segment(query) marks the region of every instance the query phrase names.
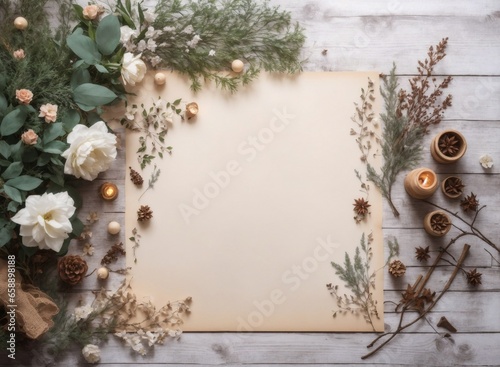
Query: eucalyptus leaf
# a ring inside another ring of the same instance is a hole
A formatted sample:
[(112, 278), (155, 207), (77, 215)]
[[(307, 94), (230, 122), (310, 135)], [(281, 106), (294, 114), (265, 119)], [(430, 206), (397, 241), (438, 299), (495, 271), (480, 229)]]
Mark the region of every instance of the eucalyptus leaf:
[(14, 162), (9, 165), (9, 166), (1, 175), (4, 180), (8, 180), (17, 177), (22, 173), (23, 167), (23, 163), (21, 162)]
[(73, 229), (72, 234), (76, 236), (74, 237), (78, 237), (82, 232), (84, 228), (84, 225), (80, 219), (75, 215), (71, 220), (70, 219)]
[(22, 175), (15, 178), (8, 180), (5, 182), (5, 186), (9, 186), (17, 189), (25, 191), (29, 191), (34, 189), (38, 187), (43, 182), (41, 179), (27, 175)]
[(13, 212), (17, 212), (18, 208), (20, 203), (14, 201), (10, 201), (7, 207), (7, 210)]
[(4, 227), (0, 229), (0, 248), (7, 244), (11, 239), (11, 237), (12, 231), (9, 229)]
[(104, 66), (100, 64), (95, 64), (97, 65), (94, 65), (97, 70), (101, 73), (106, 74), (110, 72), (104, 67)]
[(42, 140), (44, 145), (54, 140), (60, 136), (64, 134), (62, 123), (52, 123), (45, 129), (43, 134), (43, 138)]
[(96, 32), (96, 41), (98, 49), (102, 54), (107, 56), (111, 55), (120, 43), (120, 23), (118, 19), (115, 15), (111, 14), (102, 19), (99, 23)]
[(13, 134), (17, 132), (24, 124), (26, 120), (27, 116), (27, 112), (20, 108), (16, 108), (5, 116), (2, 120), (0, 127), (0, 134), (3, 136), (8, 136)]
[(88, 83), (84, 83), (76, 88), (73, 92), (74, 100), (76, 103), (81, 104), (87, 106), (91, 106), (95, 107), (104, 105), (109, 103), (116, 99), (116, 94), (107, 88), (96, 84)]
[(101, 61), (102, 57), (98, 49), (96, 44), (90, 37), (79, 34), (74, 33), (67, 37), (67, 45), (74, 53), (88, 64), (91, 65), (95, 64)]
[(70, 245), (71, 238), (66, 238), (68, 239), (64, 240), (63, 244), (60, 250), (57, 254), (58, 257), (65, 256), (67, 254), (69, 247), (69, 243)]
[(56, 141), (52, 141), (47, 144), (43, 146), (43, 151), (47, 153), (56, 154), (60, 154), (64, 152), (67, 148), (68, 147), (67, 143), (60, 141), (54, 140)]
[(77, 87), (82, 84), (91, 82), (91, 77), (89, 71), (86, 69), (77, 69), (73, 72), (70, 83), (71, 87), (73, 90)]
[(8, 106), (8, 104), (7, 100), (4, 95), (0, 94), (0, 112), (4, 113)]
[(67, 111), (66, 115), (63, 117), (62, 121), (64, 128), (65, 132), (69, 132), (80, 122), (81, 118), (80, 113), (79, 115), (78, 111), (72, 109), (72, 110)]
[(42, 167), (48, 164), (51, 160), (51, 154), (47, 153), (42, 153), (38, 158), (37, 162), (37, 166)]
[(13, 200), (19, 203), (22, 203), (22, 198), (21, 194), (19, 190), (13, 187), (6, 185), (5, 186), (4, 184), (3, 189), (7, 195), (8, 196)]
[(5, 159), (9, 158), (11, 154), (11, 150), (10, 146), (6, 141), (2, 140), (0, 140), (0, 153)]

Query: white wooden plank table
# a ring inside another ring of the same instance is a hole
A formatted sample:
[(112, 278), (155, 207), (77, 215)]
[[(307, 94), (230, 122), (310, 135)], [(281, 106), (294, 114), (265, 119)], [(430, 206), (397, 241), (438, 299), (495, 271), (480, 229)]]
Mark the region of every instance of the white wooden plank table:
[[(306, 28), (307, 39), (303, 55), (308, 59), (304, 69), (311, 71), (350, 71), (373, 70), (387, 73), (395, 60), (403, 82), (416, 72), (416, 61), (425, 57), (428, 46), (436, 44), (444, 37), (449, 37), (448, 55), (435, 71), (441, 75), (453, 75), (454, 79), (448, 91), (453, 94), (453, 108), (446, 112), (445, 119), (426, 139), (425, 146), (439, 129), (452, 128), (460, 130), (468, 140), (468, 151), (460, 164), (448, 166), (435, 164), (427, 150), (422, 165), (435, 169), (440, 177), (455, 172), (464, 178), (467, 192), (473, 191), (488, 206), (480, 216), (478, 225), (496, 244), (500, 242), (500, 71), (500, 2), (495, 0), (483, 1), (452, 0), (430, 1), (375, 0), (371, 1), (320, 0), (272, 0), (271, 4), (279, 5), (291, 11), (294, 18)], [(212, 365), (245, 366), (330, 365), (420, 365), (433, 366), (456, 365), (500, 365), (500, 268), (484, 250), (485, 246), (471, 239), (472, 248), (466, 264), (483, 272), (483, 284), (474, 290), (467, 285), (464, 274), (459, 273), (449, 292), (441, 300), (426, 321), (416, 323), (375, 356), (363, 362), (360, 357), (367, 352), (366, 346), (376, 335), (372, 333), (186, 333), (177, 341), (169, 341), (144, 357), (132, 354), (113, 337), (103, 346), (101, 364), (106, 366), (143, 365), (199, 366)], [(385, 276), (385, 299), (397, 302), (404, 288), (427, 270), (414, 258), (414, 247), (430, 245), (436, 251), (443, 242), (431, 239), (423, 230), (422, 217), (431, 207), (410, 199), (404, 191), (402, 174), (394, 188), (395, 202), (401, 213), (401, 218), (394, 218), (388, 206), (384, 207), (384, 232), (386, 238), (396, 237), (401, 245), (401, 259), (408, 267), (407, 275), (401, 280)], [(81, 213), (83, 217), (90, 211), (98, 211), (101, 219), (93, 226), (95, 253), (89, 264), (92, 270), (116, 239), (106, 234), (106, 225), (111, 219), (123, 223), (125, 166), (123, 148), (113, 168), (83, 190), (86, 201)], [(122, 191), (114, 203), (102, 202), (96, 192), (105, 179), (117, 182)], [(435, 290), (441, 290), (451, 271), (451, 266), (439, 266), (428, 285)], [(459, 330), (449, 338), (443, 337), (443, 328), (437, 334), (432, 327), (441, 316), (446, 316)], [(102, 285), (93, 276), (86, 279), (79, 289), (68, 297), (75, 301), (81, 296), (80, 292), (97, 289)], [(67, 353), (57, 366), (72, 366), (85, 364), (78, 349)], [(393, 306), (387, 305), (385, 316), (386, 330), (395, 330), (398, 316), (393, 313)], [(490, 170), (484, 171), (478, 163), (480, 154), (492, 154), (496, 165)], [(105, 286), (111, 289), (116, 288), (122, 278), (113, 273)], [(457, 245), (454, 254), (461, 252), (462, 243)], [(73, 247), (74, 252), (81, 252), (81, 247)], [(155, 0), (147, 0), (146, 5), (154, 4)], [(121, 233), (122, 241), (130, 234)]]

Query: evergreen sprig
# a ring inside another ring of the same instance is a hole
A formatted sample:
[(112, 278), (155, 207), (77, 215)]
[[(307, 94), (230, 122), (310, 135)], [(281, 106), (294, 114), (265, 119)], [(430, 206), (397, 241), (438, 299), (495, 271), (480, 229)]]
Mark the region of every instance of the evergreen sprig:
[(399, 213), (392, 200), (392, 188), (400, 172), (415, 167), (420, 161), (422, 157), (422, 143), (424, 135), (428, 132), (429, 126), (439, 124), (442, 119), (444, 111), (451, 106), (452, 96), (448, 95), (442, 99), (443, 90), (447, 88), (452, 79), (449, 75), (439, 82), (433, 74), (435, 66), (444, 58), (448, 39), (444, 38), (435, 48), (431, 46), (424, 61), (418, 61), (417, 75), (410, 80), (410, 91), (399, 89), (398, 80), (396, 73), (396, 65), (394, 64), (389, 76), (383, 77), (383, 84), (381, 88), (381, 93), (384, 100), (385, 112), (380, 115), (384, 125), (382, 137), (382, 155), (384, 159), (384, 164), (379, 172), (367, 161), (367, 178), (371, 181), (381, 190), (382, 196), (386, 198), (395, 216), (399, 217)]
[(334, 262), (331, 263), (336, 272), (340, 280), (344, 282), (346, 287), (351, 292), (350, 296), (346, 294), (342, 295), (338, 295), (338, 285), (327, 284), (327, 287), (332, 295), (336, 298), (338, 310), (333, 312), (333, 317), (336, 317), (337, 313), (347, 314), (346, 313), (362, 314), (366, 322), (370, 324), (375, 332), (373, 317), (379, 319), (379, 315), (377, 309), (377, 302), (373, 297), (373, 290), (375, 287), (375, 272), (371, 270), (370, 266), (373, 255), (371, 245), (373, 241), (373, 237), (371, 233), (367, 236), (363, 233), (360, 241), (360, 245), (356, 248), (353, 260), (346, 251), (343, 266)]
[[(154, 53), (162, 58), (160, 66), (173, 69), (191, 78), (191, 88), (196, 91), (201, 89), (203, 81), (214, 81), (222, 90), (236, 91), (239, 85), (247, 84), (256, 78), (261, 70), (271, 72), (294, 73), (302, 70), (302, 64), (299, 60), (301, 48), (305, 40), (304, 31), (297, 23), (293, 23), (289, 12), (283, 11), (276, 7), (269, 6), (268, 1), (262, 3), (254, 0), (204, 0), (200, 1), (160, 0), (156, 8), (157, 18), (154, 24), (155, 29), (161, 29), (165, 27), (175, 27), (177, 33), (173, 36), (167, 33), (160, 36), (157, 40), (159, 46)], [(230, 72), (231, 62), (235, 59), (239, 59), (250, 65), (241, 75)], [(194, 34), (198, 34), (201, 39), (196, 47), (190, 48), (186, 44), (194, 35), (181, 32), (191, 25)], [(216, 53), (209, 56), (211, 50)]]

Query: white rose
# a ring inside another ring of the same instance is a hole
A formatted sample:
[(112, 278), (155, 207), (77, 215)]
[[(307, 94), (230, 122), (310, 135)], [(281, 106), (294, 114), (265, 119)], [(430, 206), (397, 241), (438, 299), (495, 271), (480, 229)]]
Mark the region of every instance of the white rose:
[(40, 195), (31, 195), (27, 197), (25, 208), (21, 209), (15, 216), (11, 218), (13, 222), (21, 225), (20, 230), (23, 244), (28, 247), (38, 247), (41, 249), (51, 249), (59, 253), (64, 241), (72, 231), (72, 225), (69, 219), (74, 213), (76, 209), (72, 198), (66, 192), (56, 193), (57, 194), (47, 193)]
[(96, 363), (100, 361), (100, 350), (98, 346), (93, 344), (87, 344), (82, 350), (82, 354), (87, 362), (92, 363)]
[(66, 141), (71, 145), (62, 155), (66, 160), (64, 173), (73, 175), (78, 178), (83, 178), (90, 181), (94, 180), (100, 172), (107, 170), (112, 162), (116, 157), (116, 136), (108, 132), (106, 125), (102, 120), (89, 127), (80, 124), (76, 126), (68, 136)]
[(131, 53), (128, 52), (123, 55), (121, 74), (125, 85), (129, 84), (133, 86), (141, 81), (144, 77), (147, 70), (146, 64), (141, 60), (141, 54), (135, 56)]

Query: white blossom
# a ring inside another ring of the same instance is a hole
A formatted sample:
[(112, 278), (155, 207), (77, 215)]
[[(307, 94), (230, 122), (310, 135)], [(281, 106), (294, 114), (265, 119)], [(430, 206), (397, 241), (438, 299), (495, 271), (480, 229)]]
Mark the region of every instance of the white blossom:
[(200, 36), (197, 34), (195, 35), (194, 35), (192, 39), (185, 43), (189, 46), (187, 47), (194, 48), (198, 44), (200, 40), (202, 40)]
[(75, 308), (74, 315), (76, 321), (87, 319), (87, 318), (93, 310), (93, 309), (91, 306), (87, 305), (83, 306), (82, 306)]
[(96, 363), (100, 361), (100, 350), (98, 346), (93, 344), (88, 344), (82, 349), (82, 353), (86, 361), (90, 363)]
[(91, 243), (86, 243), (84, 246), (83, 250), (83, 254), (88, 256), (92, 256), (95, 250)]
[(194, 29), (192, 25), (189, 25), (183, 29), (181, 33), (190, 34), (192, 34), (194, 31)]
[(130, 28), (129, 26), (122, 26), (120, 29), (120, 42), (124, 45), (126, 45), (129, 41), (133, 40), (137, 37), (138, 33), (138, 31)]
[(62, 155), (66, 160), (64, 171), (66, 174), (70, 174), (76, 177), (91, 181), (95, 179), (99, 173), (107, 170), (117, 155), (116, 146), (116, 136), (108, 132), (108, 128), (103, 121), (99, 121), (90, 127), (80, 124), (74, 127), (70, 134), (67, 137), (67, 142), (71, 145)]
[(153, 67), (155, 67), (163, 60), (158, 56), (157, 55), (155, 56), (150, 58), (150, 62)]
[(125, 117), (127, 120), (131, 121), (135, 119), (135, 115), (137, 112), (137, 105), (133, 104), (132, 105), (128, 104), (126, 108)]
[(141, 82), (145, 75), (147, 71), (147, 67), (145, 63), (141, 59), (141, 53), (135, 56), (131, 53), (125, 53), (122, 60), (121, 76), (125, 85), (129, 84), (133, 86), (137, 83)]
[(483, 168), (488, 169), (492, 167), (493, 165), (493, 159), (489, 154), (485, 154), (481, 156), (479, 160), (480, 163)]
[(215, 50), (211, 49), (208, 54), (210, 56), (215, 56), (216, 52)]
[(171, 32), (175, 31), (175, 27), (171, 26), (165, 26), (163, 29), (164, 32)]
[(58, 193), (45, 193), (42, 195), (31, 195), (27, 197), (25, 207), (17, 212), (15, 216), (10, 219), (20, 225), (20, 233), (24, 245), (28, 247), (38, 247), (41, 249), (51, 249), (59, 253), (65, 239), (68, 238), (73, 229), (70, 220), (76, 210), (73, 199), (66, 192)]
[(153, 23), (156, 19), (158, 15), (158, 14), (155, 13), (149, 10), (148, 10), (143, 13), (145, 21), (149, 23)]
[(147, 49), (152, 52), (155, 52), (157, 46), (156, 42), (152, 39), (149, 39), (147, 42)]
[(141, 40), (137, 45), (137, 51), (139, 52), (143, 52), (147, 47), (146, 41), (145, 40)]
[(145, 38), (151, 39), (150, 38), (154, 39), (158, 37), (161, 33), (161, 31), (155, 30), (154, 27), (150, 26), (149, 25), (148, 29), (145, 34)]

